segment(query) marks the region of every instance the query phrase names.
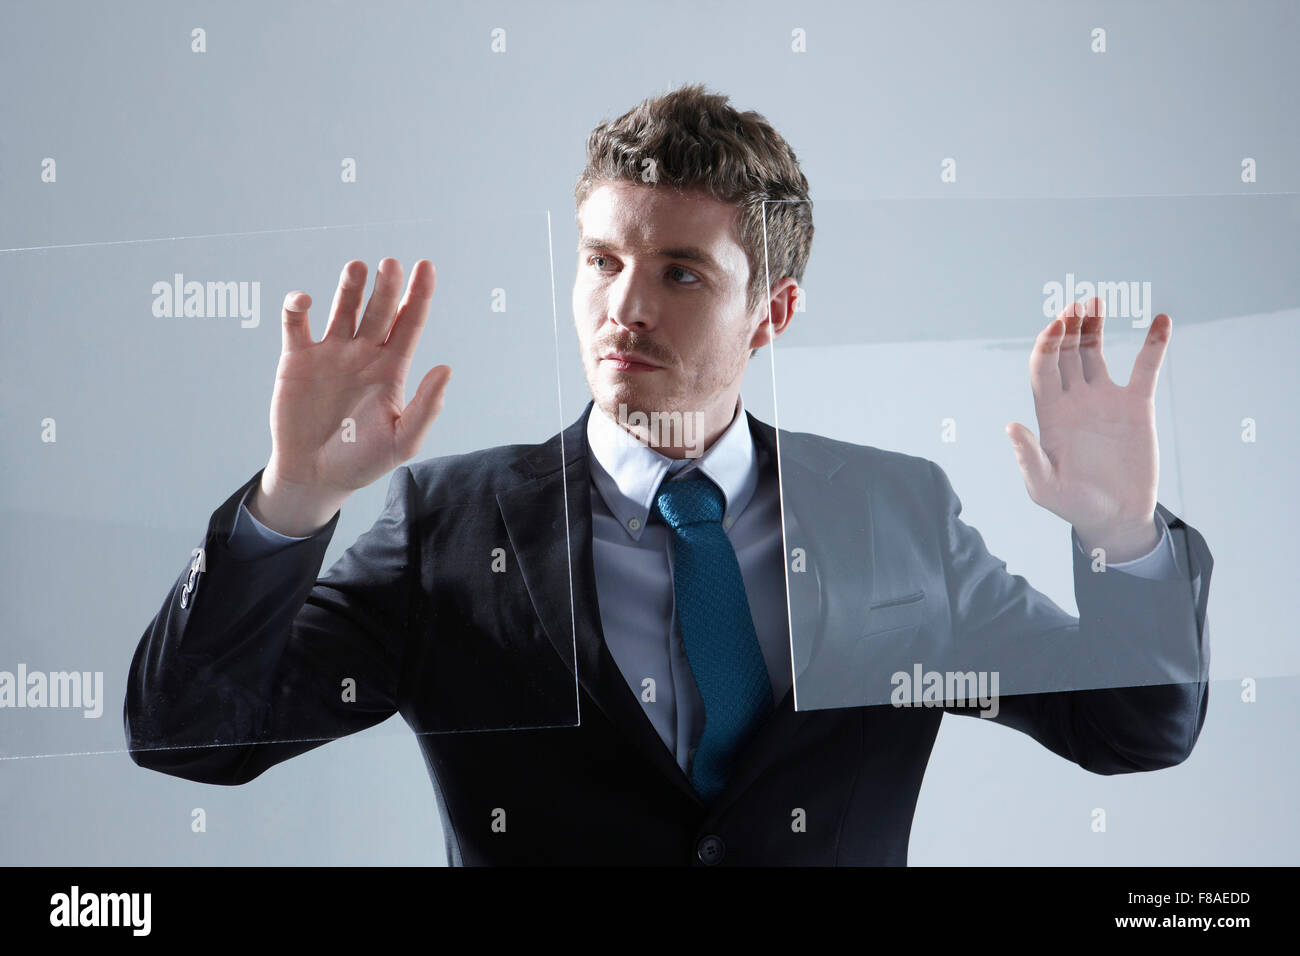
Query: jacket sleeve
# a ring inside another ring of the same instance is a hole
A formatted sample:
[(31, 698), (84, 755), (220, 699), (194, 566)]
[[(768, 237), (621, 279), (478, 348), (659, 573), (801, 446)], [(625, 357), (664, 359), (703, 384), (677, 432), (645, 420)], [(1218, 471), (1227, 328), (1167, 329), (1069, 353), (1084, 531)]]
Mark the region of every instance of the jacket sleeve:
[[(1213, 559), (1202, 535), (1157, 503), (1157, 511), (1172, 535), (1178, 574), (1168, 579), (1148, 579), (1104, 568), (1072, 543), (1075, 594), (1080, 617), (1069, 615), (988, 551), (979, 532), (960, 520), (961, 504), (942, 469), (931, 463), (942, 507), (945, 567), (954, 639), (987, 649), (982, 658), (1003, 667), (1002, 693), (994, 720), (1031, 736), (1052, 751), (1099, 775), (1165, 769), (1189, 757), (1204, 723), (1208, 702), (1209, 637), (1207, 606)], [(947, 708), (965, 716), (978, 716), (979, 707)]]
[(410, 523), (415, 479), (405, 465), (393, 472), (382, 514), (325, 575), (316, 580), (339, 515), (316, 534), (273, 551), (240, 558), (229, 546), (232, 527), (246, 491), (261, 480), (261, 470), (211, 515), (195, 574), (188, 563), (139, 642), (130, 667), (124, 707), (124, 723), (129, 752), (139, 766), (197, 781), (232, 785), (247, 782), (275, 764), (334, 739), (376, 725), (397, 711), (402, 658), (412, 623), (415, 568)]

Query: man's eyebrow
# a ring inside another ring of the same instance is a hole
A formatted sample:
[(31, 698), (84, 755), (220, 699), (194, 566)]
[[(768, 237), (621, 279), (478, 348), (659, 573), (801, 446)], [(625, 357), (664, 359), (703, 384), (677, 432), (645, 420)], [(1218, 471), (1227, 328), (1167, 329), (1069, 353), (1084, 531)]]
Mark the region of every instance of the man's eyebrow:
[[(659, 257), (685, 260), (699, 263), (705, 266), (721, 271), (721, 266), (709, 253), (697, 246), (684, 246), (655, 249), (651, 250), (651, 254)], [(611, 240), (593, 236), (583, 238), (579, 244), (579, 249), (604, 249), (617, 252), (619, 248), (617, 244)]]

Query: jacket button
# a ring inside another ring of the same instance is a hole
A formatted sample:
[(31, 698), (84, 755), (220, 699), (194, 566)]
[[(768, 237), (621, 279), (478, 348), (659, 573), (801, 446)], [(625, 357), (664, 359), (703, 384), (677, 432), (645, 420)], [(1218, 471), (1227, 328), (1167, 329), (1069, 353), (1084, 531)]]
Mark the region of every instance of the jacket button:
[(714, 865), (720, 862), (725, 854), (725, 845), (722, 839), (715, 835), (708, 835), (701, 839), (697, 846), (697, 856), (704, 865)]

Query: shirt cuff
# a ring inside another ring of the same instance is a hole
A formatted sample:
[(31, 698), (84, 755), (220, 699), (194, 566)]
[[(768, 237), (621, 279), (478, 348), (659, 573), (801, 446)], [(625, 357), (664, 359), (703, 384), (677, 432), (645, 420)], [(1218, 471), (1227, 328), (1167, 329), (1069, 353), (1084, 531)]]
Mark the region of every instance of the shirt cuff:
[(236, 557), (243, 559), (258, 557), (274, 552), (290, 545), (308, 539), (303, 537), (286, 536), (269, 528), (256, 519), (247, 508), (248, 497), (257, 486), (253, 485), (246, 491), (238, 509), (227, 545)]
[[(1154, 580), (1171, 580), (1178, 576), (1177, 562), (1174, 553), (1172, 536), (1166, 522), (1158, 512), (1153, 516), (1157, 526), (1161, 532), (1160, 542), (1147, 554), (1129, 561), (1106, 564), (1107, 570), (1116, 570), (1142, 578)], [(1072, 528), (1072, 536), (1076, 549), (1082, 556), (1089, 557), (1083, 549), (1082, 542)]]

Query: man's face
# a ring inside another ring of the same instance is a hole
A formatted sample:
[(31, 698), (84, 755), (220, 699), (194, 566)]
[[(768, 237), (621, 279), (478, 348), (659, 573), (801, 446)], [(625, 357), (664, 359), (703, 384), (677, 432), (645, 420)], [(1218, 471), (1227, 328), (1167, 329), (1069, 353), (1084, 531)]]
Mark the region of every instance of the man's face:
[[(577, 273), (573, 293), (575, 323), (581, 345), (585, 371), (595, 402), (614, 419), (622, 402), (629, 412), (699, 412), (730, 417), (751, 349), (767, 343), (761, 308), (745, 313), (748, 261), (733, 232), (738, 209), (701, 193), (682, 194), (670, 187), (614, 182), (599, 185), (589, 193), (579, 211), (580, 227)], [(613, 352), (637, 355), (643, 362), (630, 364), (610, 357)]]

